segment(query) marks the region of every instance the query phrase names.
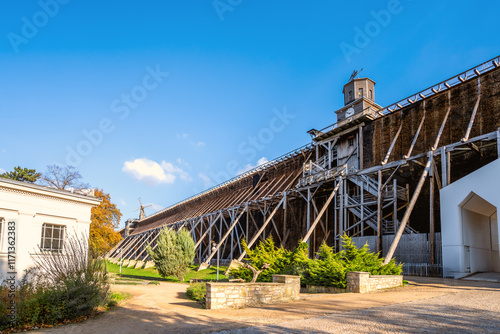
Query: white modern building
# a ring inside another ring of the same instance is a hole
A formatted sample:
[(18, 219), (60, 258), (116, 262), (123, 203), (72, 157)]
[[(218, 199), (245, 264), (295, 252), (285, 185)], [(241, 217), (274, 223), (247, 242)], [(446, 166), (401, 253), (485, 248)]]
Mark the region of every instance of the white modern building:
[(39, 246), (46, 251), (61, 252), (64, 246), (64, 240), (72, 234), (88, 236), (91, 220), (91, 207), (99, 205), (100, 200), (91, 195), (85, 195), (3, 178), (0, 178), (0, 280), (15, 274), (18, 279), (22, 277), (24, 270), (33, 265), (33, 258), (40, 255), (38, 251)]
[(441, 189), (442, 254), (443, 258), (443, 276), (457, 278), (463, 277), (476, 272), (500, 272), (498, 215), (497, 211), (500, 206), (500, 159), (497, 159), (459, 180)]

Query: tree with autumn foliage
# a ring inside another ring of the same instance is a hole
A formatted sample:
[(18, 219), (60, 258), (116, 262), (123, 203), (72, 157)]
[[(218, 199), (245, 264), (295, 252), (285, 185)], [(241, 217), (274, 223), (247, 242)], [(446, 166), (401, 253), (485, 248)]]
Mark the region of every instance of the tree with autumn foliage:
[(118, 226), (122, 214), (115, 204), (111, 203), (110, 196), (109, 194), (105, 194), (102, 189), (96, 189), (94, 195), (101, 200), (100, 205), (92, 208), (91, 214), (90, 237), (91, 244), (103, 255), (116, 245), (122, 238), (120, 234), (115, 230)]

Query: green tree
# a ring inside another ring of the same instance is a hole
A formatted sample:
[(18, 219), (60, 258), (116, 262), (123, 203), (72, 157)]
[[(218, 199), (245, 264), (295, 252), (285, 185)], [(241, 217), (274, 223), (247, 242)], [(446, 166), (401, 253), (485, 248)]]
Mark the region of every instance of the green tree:
[(100, 254), (104, 254), (117, 244), (122, 238), (119, 233), (115, 230), (118, 226), (122, 214), (115, 204), (111, 202), (110, 195), (105, 193), (100, 189), (96, 189), (94, 195), (101, 200), (101, 203), (91, 209), (90, 240), (90, 241), (94, 248), (99, 251)]
[(14, 168), (14, 171), (9, 172), (5, 172), (1, 174), (0, 173), (0, 177), (21, 181), (25, 182), (32, 183), (36, 182), (37, 180), (41, 175), (40, 173), (37, 173), (35, 169), (22, 168), (18, 166)]
[(174, 276), (183, 281), (184, 277), (193, 261), (195, 254), (195, 244), (190, 234), (187, 230), (183, 229), (177, 232), (163, 227), (157, 239), (157, 245), (154, 251), (149, 243), (146, 248), (149, 255), (152, 258), (159, 273), (163, 277)]

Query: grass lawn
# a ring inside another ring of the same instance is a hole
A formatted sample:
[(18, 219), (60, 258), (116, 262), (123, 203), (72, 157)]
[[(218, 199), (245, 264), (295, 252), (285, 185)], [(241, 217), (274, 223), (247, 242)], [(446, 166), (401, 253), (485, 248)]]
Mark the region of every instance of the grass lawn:
[[(122, 266), (121, 279), (125, 278), (134, 279), (151, 280), (175, 282), (180, 282), (177, 278), (170, 276), (166, 278), (161, 277), (155, 267), (147, 268), (148, 269), (127, 268)], [(217, 276), (217, 268), (214, 266), (197, 272), (198, 265), (192, 265), (184, 278), (184, 282), (188, 282), (192, 278), (201, 279), (216, 280)], [(120, 266), (112, 263), (108, 261), (107, 264), (109, 273), (119, 274), (120, 270)], [(222, 274), (227, 268), (223, 266), (219, 266), (219, 280), (227, 282), (228, 278)]]

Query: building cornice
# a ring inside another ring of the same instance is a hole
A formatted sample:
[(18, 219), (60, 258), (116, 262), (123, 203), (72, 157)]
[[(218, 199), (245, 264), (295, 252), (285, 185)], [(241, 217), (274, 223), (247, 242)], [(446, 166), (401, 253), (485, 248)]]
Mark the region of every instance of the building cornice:
[(92, 205), (92, 206), (100, 204), (101, 200), (95, 197), (72, 193), (67, 191), (37, 185), (4, 178), (0, 178), (0, 190), (2, 191), (13, 192), (37, 197), (54, 199), (71, 202), (76, 202), (81, 204)]

